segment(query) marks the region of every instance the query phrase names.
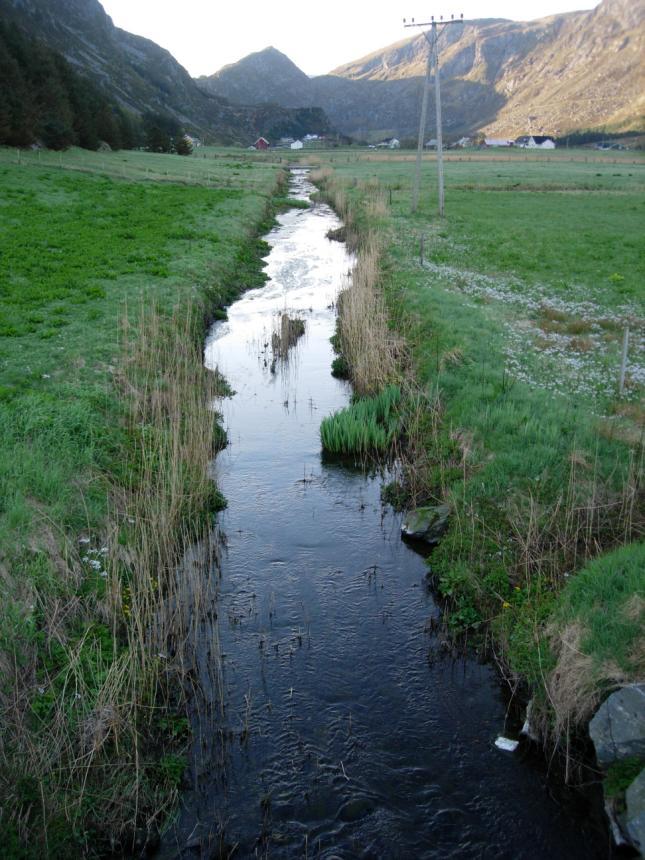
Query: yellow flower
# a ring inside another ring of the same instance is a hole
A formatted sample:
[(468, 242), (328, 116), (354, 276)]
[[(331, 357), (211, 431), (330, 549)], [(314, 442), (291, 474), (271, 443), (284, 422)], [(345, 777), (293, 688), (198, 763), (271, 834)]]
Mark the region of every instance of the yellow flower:
[(503, 608), (505, 609), (510, 608), (511, 604), (509, 602), (505, 601), (504, 601), (502, 605)]

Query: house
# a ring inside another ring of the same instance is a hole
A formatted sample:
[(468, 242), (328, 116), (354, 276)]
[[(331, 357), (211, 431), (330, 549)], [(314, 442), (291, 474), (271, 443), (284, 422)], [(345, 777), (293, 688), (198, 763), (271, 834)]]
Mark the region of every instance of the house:
[(438, 143), (437, 139), (431, 139), (427, 141), (426, 141), (424, 145), (425, 148), (431, 148), (436, 149), (438, 145)]
[(293, 150), (298, 150), (302, 149), (304, 145), (302, 141), (300, 140), (296, 140), (290, 144), (290, 148)]
[(186, 134), (184, 136), (189, 143), (190, 143), (193, 148), (198, 148), (203, 144), (199, 138)]
[(469, 147), (472, 143), (472, 137), (464, 136), (454, 143), (453, 146), (455, 148), (462, 148)]
[(485, 138), (485, 145), (488, 147), (509, 147), (514, 145), (514, 141), (506, 139)]
[(378, 148), (385, 148), (396, 149), (400, 148), (400, 141), (395, 138), (390, 138), (382, 141), (375, 145)]
[(515, 141), (515, 145), (522, 148), (530, 148), (555, 149), (556, 145), (554, 140), (551, 136), (529, 135), (525, 135), (518, 137)]
[(259, 137), (254, 144), (254, 148), (257, 150), (268, 150), (270, 146), (269, 141), (263, 137)]

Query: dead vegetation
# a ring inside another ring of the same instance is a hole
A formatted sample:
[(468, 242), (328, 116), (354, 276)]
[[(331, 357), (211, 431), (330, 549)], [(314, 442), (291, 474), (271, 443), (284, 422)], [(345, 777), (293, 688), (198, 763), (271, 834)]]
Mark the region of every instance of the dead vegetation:
[(273, 357), (271, 368), (274, 373), (277, 360), (284, 362), (288, 360), (290, 350), (296, 345), (298, 341), (305, 333), (305, 323), (303, 319), (296, 317), (291, 317), (286, 313), (281, 314), (277, 325), (272, 333), (271, 342)]

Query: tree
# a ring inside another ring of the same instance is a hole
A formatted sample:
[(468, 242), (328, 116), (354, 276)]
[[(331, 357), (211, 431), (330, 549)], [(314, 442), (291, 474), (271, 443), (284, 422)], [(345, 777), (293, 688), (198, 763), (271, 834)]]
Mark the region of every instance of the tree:
[(193, 145), (189, 138), (184, 134), (177, 138), (175, 142), (175, 152), (179, 155), (188, 156), (192, 154), (193, 150)]
[(159, 114), (147, 113), (144, 117), (144, 129), (147, 149), (152, 152), (159, 152), (168, 153), (173, 151), (174, 141), (183, 134), (180, 126), (176, 119), (166, 114)]
[(97, 149), (100, 140), (106, 140), (112, 148), (138, 145), (141, 137), (139, 121), (128, 115), (95, 84), (75, 71), (62, 55), (34, 39), (28, 37), (14, 24), (8, 25), (0, 21), (0, 144), (27, 146), (41, 140), (49, 148), (62, 149), (75, 144), (90, 149)]

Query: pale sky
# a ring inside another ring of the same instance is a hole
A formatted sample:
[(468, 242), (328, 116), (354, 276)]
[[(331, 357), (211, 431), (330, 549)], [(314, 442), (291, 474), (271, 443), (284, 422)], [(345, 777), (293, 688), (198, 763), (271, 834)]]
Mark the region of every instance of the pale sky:
[(427, 20), (431, 14), (458, 15), (463, 12), (465, 18), (507, 18), (515, 20), (529, 20), (572, 10), (593, 8), (599, 0), (462, 0), (461, 4), (443, 2), (439, 4), (409, 0), (386, 3), (375, 0), (325, 0), (315, 3), (305, 0), (242, 0), (238, 3), (220, 0), (181, 0), (177, 2), (154, 0), (100, 0), (116, 26), (150, 39), (167, 49), (194, 76), (213, 73), (224, 65), (271, 45), (284, 53), (308, 75), (323, 74), (342, 64), (356, 59), (411, 35), (413, 31), (403, 29), (402, 17)]

